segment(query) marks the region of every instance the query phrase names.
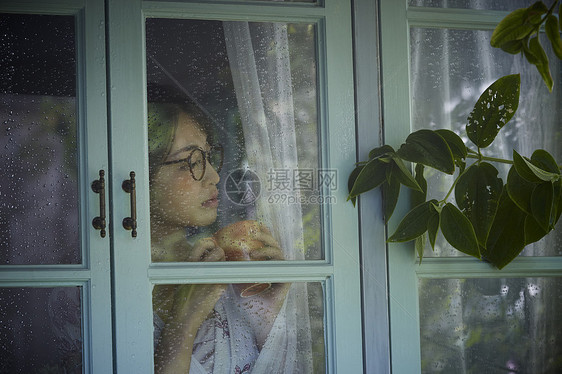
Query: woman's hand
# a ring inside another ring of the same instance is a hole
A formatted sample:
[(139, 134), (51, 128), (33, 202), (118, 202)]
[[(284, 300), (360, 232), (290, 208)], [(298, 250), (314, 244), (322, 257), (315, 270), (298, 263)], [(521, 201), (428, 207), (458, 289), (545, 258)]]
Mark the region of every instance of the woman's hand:
[(217, 244), (224, 250), (226, 261), (249, 261), (284, 260), (283, 252), (269, 230), (263, 224), (250, 220), (234, 223), (218, 231), (214, 236)]
[[(155, 310), (165, 323), (155, 355), (155, 365), (156, 373), (172, 373), (185, 372), (189, 371), (194, 340), (200, 326), (208, 317), (217, 302), (228, 286), (224, 284), (182, 284), (180, 285), (160, 285), (155, 287), (153, 293), (153, 299)], [(199, 240), (187, 253), (185, 261), (198, 262), (204, 262), (225, 261), (225, 254), (213, 238), (205, 238)]]
[[(258, 261), (281, 260), (285, 259), (282, 249), (269, 230), (264, 225), (254, 221), (241, 221), (228, 226), (218, 231), (214, 236), (219, 246), (223, 248), (227, 261)], [(241, 304), (244, 317), (252, 327), (258, 347), (263, 347), (275, 320), (283, 304), (290, 286), (290, 283), (273, 283), (269, 288), (252, 295), (253, 288), (262, 284), (253, 284), (243, 283), (234, 285), (234, 289), (238, 291), (243, 298)]]
[(219, 246), (214, 238), (210, 237), (198, 240), (194, 246), (188, 254), (187, 261), (192, 262), (204, 262), (225, 261), (226, 258), (224, 250)]

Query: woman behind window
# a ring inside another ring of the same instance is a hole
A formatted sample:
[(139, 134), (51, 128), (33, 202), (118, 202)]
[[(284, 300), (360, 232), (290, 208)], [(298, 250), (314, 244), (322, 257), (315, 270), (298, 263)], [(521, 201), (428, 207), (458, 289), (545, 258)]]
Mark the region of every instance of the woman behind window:
[[(212, 236), (195, 239), (186, 236), (187, 229), (212, 225), (217, 219), (219, 171), (222, 164), (222, 150), (220, 146), (209, 141), (211, 123), (203, 112), (194, 104), (176, 95), (173, 99), (158, 90), (158, 96), (164, 100), (150, 100), (148, 108), (151, 229), (152, 258), (154, 262), (199, 262), (253, 260), (283, 260), (283, 252), (266, 227), (254, 221), (242, 221), (224, 228)], [(284, 303), (289, 284), (226, 285), (222, 284), (157, 285), (153, 292), (155, 328), (155, 373), (292, 373), (296, 360), (296, 331), (288, 331), (285, 321)]]

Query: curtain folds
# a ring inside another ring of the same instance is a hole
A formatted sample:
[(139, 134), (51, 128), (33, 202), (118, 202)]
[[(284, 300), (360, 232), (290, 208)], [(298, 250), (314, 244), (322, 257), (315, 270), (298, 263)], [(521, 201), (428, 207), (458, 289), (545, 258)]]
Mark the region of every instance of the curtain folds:
[[(273, 169), (282, 169), (291, 172), (298, 169), (297, 148), (297, 138), (295, 126), (291, 72), (286, 25), (274, 23), (251, 25), (246, 22), (224, 22), (225, 41), (241, 119), (249, 168), (257, 173), (262, 182), (267, 181), (268, 175)], [(274, 235), (283, 249), (287, 260), (304, 260), (304, 253), (301, 249), (304, 240), (302, 208), (300, 204), (281, 205), (268, 203), (266, 199), (259, 199), (257, 203), (257, 218), (271, 228)], [(312, 355), (307, 290), (305, 283), (294, 283), (288, 295), (286, 314), (287, 329), (296, 333), (291, 349), (295, 349), (298, 356), (296, 373), (312, 373)], [(293, 372), (288, 366), (286, 372)]]

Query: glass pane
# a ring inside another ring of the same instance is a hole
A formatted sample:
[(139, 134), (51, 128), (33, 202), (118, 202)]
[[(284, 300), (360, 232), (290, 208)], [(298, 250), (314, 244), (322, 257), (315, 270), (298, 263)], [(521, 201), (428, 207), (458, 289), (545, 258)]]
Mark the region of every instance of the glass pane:
[(240, 284), (158, 285), (153, 289), (155, 363), (156, 371), (172, 367), (178, 372), (186, 372), (189, 364), (191, 372), (268, 373), (325, 373), (324, 310), (324, 297), (321, 283), (304, 283), (282, 284), (261, 283), (257, 284)]
[(421, 279), (419, 285), (422, 373), (562, 373), (562, 323), (559, 317), (562, 299), (562, 278), (509, 278), (502, 279)]
[[(409, 6), (423, 6), (428, 7), (451, 8), (482, 9), (480, 10), (496, 10), (511, 11), (519, 8), (531, 6), (536, 0), (459, 0), (409, 0)], [(549, 5), (549, 2), (544, 2)]]
[(0, 122), (2, 129), (0, 136), (0, 156), (3, 165), (0, 170), (0, 264), (64, 264), (79, 263), (81, 259), (79, 240), (77, 134), (75, 88), (76, 82), (75, 33), (73, 16), (30, 15), (0, 14), (0, 104)]
[[(334, 202), (330, 192), (336, 185), (336, 171), (322, 169), (319, 165), (316, 77), (315, 26), (310, 24), (259, 23), (161, 19), (148, 19), (146, 25), (147, 43), (148, 127), (151, 198), (151, 229), (153, 261), (229, 261), (279, 259), (292, 260), (323, 258), (321, 242), (321, 205)], [(220, 254), (221, 249), (226, 252), (226, 258)], [(257, 253), (253, 249), (267, 249)]]
[[(466, 136), (465, 126), (470, 112), (483, 90), (501, 76), (521, 72), (521, 94), (519, 107), (515, 116), (500, 132), (495, 142), (481, 152), (488, 156), (511, 159), (513, 149), (529, 158), (534, 150), (541, 148), (551, 153), (556, 160), (562, 160), (562, 149), (558, 134), (562, 129), (562, 108), (560, 104), (560, 93), (562, 89), (562, 62), (554, 56), (549, 41), (544, 38), (543, 45), (550, 59), (551, 72), (555, 83), (553, 93), (549, 93), (536, 69), (519, 56), (513, 56), (490, 46), (491, 31), (452, 30), (413, 28), (411, 32), (411, 79), (413, 129), (430, 128), (448, 128), (460, 135), (468, 146), (475, 148)], [(523, 251), (522, 255), (562, 255), (562, 233), (559, 229), (540, 241), (529, 246)], [(432, 174), (432, 169), (426, 168), (429, 187), (435, 193), (430, 197), (440, 200), (444, 198), (452, 183), (452, 177)], [(434, 252), (428, 249), (426, 256), (456, 256), (462, 254), (449, 246), (442, 237)], [(505, 181), (509, 165), (495, 164)]]
[(82, 373), (83, 339), (81, 317), (81, 292), (80, 287), (59, 287), (55, 288), (0, 288), (0, 373), (66, 373), (73, 374)]

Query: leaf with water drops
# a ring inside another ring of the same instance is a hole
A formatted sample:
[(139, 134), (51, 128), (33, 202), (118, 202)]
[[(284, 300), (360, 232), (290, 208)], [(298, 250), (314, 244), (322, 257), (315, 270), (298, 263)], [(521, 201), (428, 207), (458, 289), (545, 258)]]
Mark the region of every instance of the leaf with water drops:
[(484, 148), (489, 146), (493, 142), (501, 128), (506, 125), (513, 116), (518, 108), (520, 91), (520, 74), (515, 74), (501, 77), (493, 83), (482, 93), (469, 116), (466, 128), (467, 134), (470, 140), (480, 148)]

